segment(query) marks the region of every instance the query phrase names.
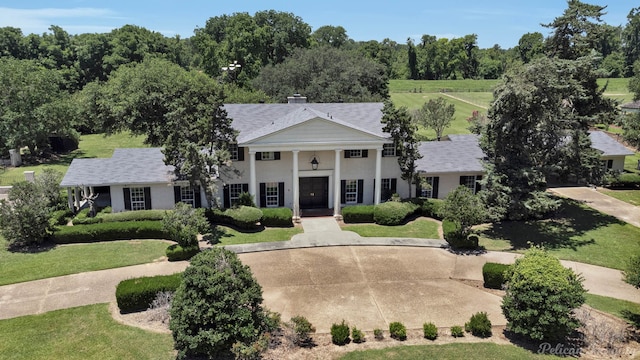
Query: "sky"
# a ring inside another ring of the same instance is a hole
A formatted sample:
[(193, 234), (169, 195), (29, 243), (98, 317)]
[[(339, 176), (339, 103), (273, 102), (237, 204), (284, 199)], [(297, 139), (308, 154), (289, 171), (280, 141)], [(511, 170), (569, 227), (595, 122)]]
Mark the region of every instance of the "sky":
[[(479, 48), (488, 48), (497, 44), (504, 49), (515, 47), (521, 36), (529, 32), (539, 32), (546, 36), (551, 32), (540, 23), (549, 23), (562, 14), (567, 7), (567, 2), (563, 0), (399, 0), (389, 1), (371, 0), (367, 1), (349, 0), (286, 1), (282, 0), (172, 0), (126, 0), (95, 1), (85, 0), (0, 0), (0, 27), (10, 26), (20, 28), (25, 35), (30, 33), (43, 34), (52, 25), (60, 26), (70, 34), (89, 33), (104, 33), (128, 24), (144, 27), (170, 37), (178, 35), (183, 38), (192, 36), (195, 28), (204, 27), (208, 18), (242, 12), (252, 14), (264, 10), (274, 10), (291, 13), (299, 17), (314, 30), (324, 25), (341, 26), (345, 28), (349, 37), (355, 41), (381, 40), (388, 38), (399, 43), (405, 43), (409, 37), (418, 42), (423, 34), (449, 39), (477, 33)], [(626, 25), (628, 12), (634, 7), (633, 0), (582, 0), (587, 3), (607, 6), (604, 22), (612, 26)]]

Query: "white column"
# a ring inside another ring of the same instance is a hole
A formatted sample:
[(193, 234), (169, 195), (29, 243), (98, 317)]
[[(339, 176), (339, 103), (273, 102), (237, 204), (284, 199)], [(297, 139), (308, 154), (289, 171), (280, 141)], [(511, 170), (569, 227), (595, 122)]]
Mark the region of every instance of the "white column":
[(292, 150), (293, 158), (292, 170), (293, 192), (293, 215), (294, 221), (298, 221), (300, 218), (299, 193), (299, 165), (298, 156), (299, 150)]
[(335, 149), (335, 158), (334, 181), (334, 216), (337, 220), (341, 218), (341, 177), (340, 173), (341, 165), (341, 155), (342, 149)]
[(253, 198), (255, 203), (259, 206), (258, 201), (259, 203), (259, 199), (257, 198), (256, 191), (256, 152), (251, 150), (249, 150), (250, 164), (250, 169), (249, 192), (250, 194)]
[(376, 152), (376, 158), (375, 181), (375, 200), (374, 204), (378, 205), (381, 201), (381, 164), (383, 147), (375, 148)]
[(74, 210), (74, 203), (72, 189), (71, 187), (67, 187), (67, 191), (68, 203), (69, 209), (73, 211)]
[(76, 186), (74, 189), (74, 196), (75, 208), (79, 210), (80, 208), (80, 188)]

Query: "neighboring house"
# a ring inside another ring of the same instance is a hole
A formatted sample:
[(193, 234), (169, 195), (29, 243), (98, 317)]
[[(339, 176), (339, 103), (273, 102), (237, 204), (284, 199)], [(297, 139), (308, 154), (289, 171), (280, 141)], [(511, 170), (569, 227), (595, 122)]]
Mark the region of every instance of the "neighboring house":
[(589, 133), (593, 148), (597, 149), (602, 153), (600, 158), (604, 170), (624, 171), (625, 156), (634, 155), (634, 152), (628, 149), (606, 133), (601, 131), (590, 131)]
[[(294, 210), (294, 218), (299, 218), (308, 209), (333, 209), (334, 216), (339, 217), (341, 207), (353, 204), (377, 204), (388, 199), (394, 192), (405, 198), (417, 191), (422, 197), (443, 198), (459, 185), (466, 185), (475, 192), (480, 190), (479, 182), (484, 172), (482, 165), (483, 155), (475, 135), (449, 135), (450, 141), (424, 142), (418, 148), (424, 157), (416, 162), (419, 172), (430, 186), (419, 189), (410, 189), (406, 181), (402, 180), (394, 145), (388, 135), (382, 131), (382, 103), (305, 103), (303, 97), (290, 97), (290, 104), (227, 104), (225, 108), (234, 128), (238, 131), (237, 143), (229, 147), (236, 175), (218, 179), (220, 187), (218, 198), (224, 207), (231, 207), (243, 192), (251, 193), (259, 207), (288, 207)], [(188, 183), (175, 180), (172, 166), (165, 166), (160, 148), (142, 148), (138, 149), (117, 149), (110, 159), (74, 159), (60, 185), (68, 188), (70, 208), (79, 208), (85, 194), (99, 194), (98, 206), (110, 205), (114, 212), (143, 209), (171, 209), (177, 201), (187, 202), (197, 207), (207, 204), (203, 191), (189, 187)], [(595, 147), (603, 151), (603, 159), (615, 169), (623, 167), (625, 153), (615, 146), (615, 140), (592, 135)]]
[(623, 113), (636, 113), (640, 112), (640, 100), (628, 103), (626, 103), (621, 105), (621, 109)]

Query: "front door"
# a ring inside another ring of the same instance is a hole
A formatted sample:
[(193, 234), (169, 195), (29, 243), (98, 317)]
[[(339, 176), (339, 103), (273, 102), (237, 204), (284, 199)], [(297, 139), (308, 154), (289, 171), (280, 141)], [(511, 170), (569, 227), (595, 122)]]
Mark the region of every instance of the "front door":
[(303, 177), (299, 179), (300, 197), (300, 209), (307, 209), (328, 208), (328, 177)]

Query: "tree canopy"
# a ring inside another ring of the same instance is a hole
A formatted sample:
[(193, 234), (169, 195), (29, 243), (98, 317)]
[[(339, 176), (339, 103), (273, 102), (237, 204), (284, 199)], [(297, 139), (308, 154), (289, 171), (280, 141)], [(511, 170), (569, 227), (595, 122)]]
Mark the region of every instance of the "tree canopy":
[(437, 141), (440, 141), (445, 128), (448, 127), (453, 119), (455, 112), (455, 107), (453, 104), (449, 103), (442, 97), (437, 97), (439, 98), (429, 100), (418, 110), (414, 113), (415, 121), (423, 127), (433, 129), (435, 132)]

